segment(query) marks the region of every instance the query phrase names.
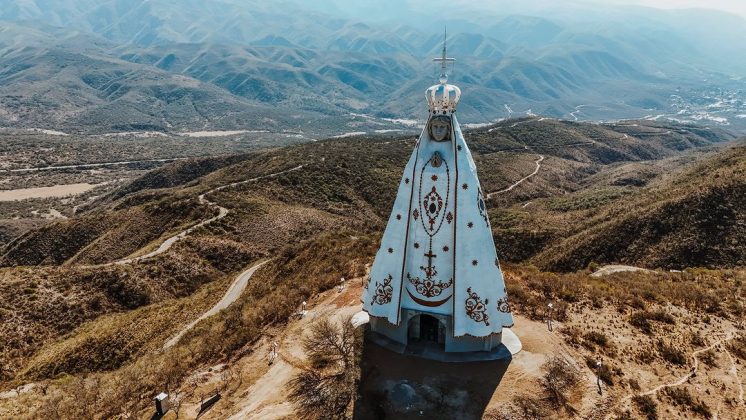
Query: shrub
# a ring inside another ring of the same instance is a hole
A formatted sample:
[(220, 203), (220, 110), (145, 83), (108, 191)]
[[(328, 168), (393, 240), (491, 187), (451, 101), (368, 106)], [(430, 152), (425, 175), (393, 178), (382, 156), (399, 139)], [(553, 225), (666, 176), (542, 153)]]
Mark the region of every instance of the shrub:
[(700, 354), (699, 359), (706, 365), (710, 367), (716, 367), (718, 366), (716, 354), (713, 350), (709, 350)]
[(641, 311), (633, 313), (630, 318), (630, 324), (639, 329), (645, 334), (650, 335), (653, 333), (653, 328), (650, 320), (672, 325), (675, 324), (675, 318), (663, 310), (658, 311)]
[(311, 328), (310, 334), (303, 339), (303, 347), (311, 367), (295, 376), (289, 383), (290, 393), (290, 400), (296, 403), (296, 412), (301, 419), (343, 419), (348, 417), (348, 411), (355, 398), (360, 375), (359, 366), (359, 348), (362, 342), (362, 334), (356, 331), (349, 317), (341, 320), (341, 325), (332, 323), (329, 319), (324, 319), (314, 324)]
[(553, 356), (544, 364), (543, 369), (545, 372), (541, 383), (543, 388), (547, 394), (547, 399), (554, 407), (558, 408), (562, 407), (567, 408), (569, 405), (569, 395), (575, 391), (581, 380), (580, 373), (564, 359), (558, 356)]
[(742, 336), (732, 340), (728, 346), (728, 350), (739, 358), (745, 360), (746, 360), (746, 336)]
[(584, 340), (592, 343), (601, 347), (606, 347), (609, 343), (608, 337), (604, 333), (595, 331), (590, 331), (583, 335)]
[(629, 302), (629, 306), (633, 307), (633, 308), (642, 310), (646, 309), (647, 305), (643, 299), (638, 296), (633, 296), (631, 300)]
[(666, 361), (678, 366), (685, 365), (687, 361), (685, 354), (680, 350), (672, 345), (666, 343), (662, 340), (660, 340), (657, 345), (660, 356)]
[(630, 388), (635, 391), (639, 391), (641, 388), (638, 381), (634, 379), (629, 379), (628, 382)]
[(691, 408), (693, 412), (707, 419), (712, 418), (712, 413), (709, 407), (705, 402), (701, 401), (698, 400)]
[(581, 332), (578, 328), (573, 326), (574, 327), (570, 327), (562, 328), (561, 332), (566, 336), (566, 342), (573, 344), (579, 344), (581, 341)]
[(549, 412), (546, 407), (544, 401), (537, 397), (532, 395), (521, 395), (514, 397), (513, 404), (521, 418), (530, 419), (538, 419), (549, 418)]
[(675, 320), (673, 316), (663, 310), (658, 310), (660, 311), (647, 312), (649, 319), (659, 322), (667, 324), (674, 325), (675, 324)]
[(647, 346), (639, 350), (636, 354), (635, 359), (642, 364), (647, 364), (651, 363), (655, 360), (656, 356), (654, 351), (651, 347)]
[(668, 388), (665, 392), (667, 396), (671, 399), (674, 405), (679, 406), (685, 409), (690, 409), (695, 413), (705, 418), (711, 418), (712, 414), (707, 404), (702, 401), (695, 400), (686, 388)]
[(629, 321), (631, 325), (639, 329), (644, 333), (648, 335), (652, 334), (652, 326), (647, 318), (644, 314), (644, 312), (636, 312), (631, 316)]
[(681, 388), (674, 387), (666, 389), (665, 393), (672, 401), (676, 406), (682, 406), (686, 407), (691, 406), (693, 402), (691, 394), (689, 392), (686, 388)]
[(691, 337), (691, 343), (695, 346), (705, 346), (707, 343), (702, 335), (698, 333), (694, 333)]
[(633, 397), (633, 401), (636, 405), (642, 414), (649, 420), (657, 420), (657, 405), (653, 398), (648, 395), (638, 395)]

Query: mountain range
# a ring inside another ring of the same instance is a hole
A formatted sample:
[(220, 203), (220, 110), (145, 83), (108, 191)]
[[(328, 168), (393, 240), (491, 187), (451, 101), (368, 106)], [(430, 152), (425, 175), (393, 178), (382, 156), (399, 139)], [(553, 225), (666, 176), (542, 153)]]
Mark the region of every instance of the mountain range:
[[(462, 122), (482, 123), (529, 113), (572, 120), (609, 120), (632, 117), (665, 118), (741, 129), (746, 126), (746, 83), (740, 70), (746, 65), (746, 46), (737, 40), (746, 38), (746, 19), (716, 11), (688, 10), (669, 11), (624, 7), (601, 9), (570, 2), (561, 10), (547, 2), (547, 9), (511, 6), (500, 9), (457, 2), (382, 2), (376, 10), (390, 8), (396, 12), (373, 12), (366, 6), (333, 1), (266, 3), (251, 1), (99, 0), (47, 2), (28, 0), (17, 1), (0, 11), (0, 126), (52, 128), (72, 132), (99, 132), (145, 130), (171, 131), (237, 129), (293, 130), (314, 136), (393, 129), (405, 130), (424, 118), (422, 91), (436, 81), (439, 70), (430, 61), (442, 48), (444, 24), (448, 24), (448, 54), (458, 58), (450, 78), (463, 89)], [(450, 19), (443, 19), (438, 10), (451, 9)]]

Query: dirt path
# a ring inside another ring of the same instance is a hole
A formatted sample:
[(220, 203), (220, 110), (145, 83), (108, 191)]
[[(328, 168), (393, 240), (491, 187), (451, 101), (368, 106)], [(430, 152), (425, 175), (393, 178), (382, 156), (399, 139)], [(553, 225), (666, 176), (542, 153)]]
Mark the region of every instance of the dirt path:
[[(279, 345), (278, 357), (267, 372), (251, 385), (234, 404), (231, 416), (220, 414), (220, 418), (228, 418), (232, 420), (245, 419), (270, 419), (293, 418), (294, 408), (287, 398), (287, 384), (294, 376), (307, 367), (301, 339), (310, 326), (319, 319), (331, 318), (338, 322), (360, 311), (362, 307), (359, 301), (359, 297), (362, 290), (360, 278), (348, 279), (342, 293), (333, 289), (324, 293), (318, 301), (310, 302), (308, 312), (301, 318), (293, 317), (280, 335), (275, 338)], [(262, 358), (262, 363), (266, 363), (266, 358)]]
[(733, 375), (739, 389), (739, 400), (742, 405), (745, 404), (745, 400), (744, 393), (745, 395), (744, 386), (739, 377), (738, 372), (737, 362), (734, 358), (729, 351), (725, 350), (725, 353), (729, 359), (731, 363), (731, 369), (729, 370), (729, 374)]
[[(642, 393), (629, 395), (627, 396), (611, 407), (605, 419), (611, 418), (612, 409), (618, 406), (628, 403), (634, 397), (638, 395), (643, 396), (648, 396), (653, 395), (663, 389), (673, 387), (679, 386), (685, 383), (698, 372), (699, 365), (699, 361), (697, 357), (700, 354), (713, 349), (722, 344), (735, 338), (735, 334), (732, 332), (728, 332), (724, 337), (709, 346), (696, 351), (692, 352), (691, 356), (693, 363), (688, 373), (677, 380), (669, 383), (662, 384)], [(743, 388), (739, 380), (738, 382), (741, 393), (741, 401), (743, 404)]]
[(41, 167), (21, 168), (5, 170), (0, 170), (0, 172), (18, 173), (21, 172), (33, 172), (64, 169), (86, 169), (107, 166), (116, 166), (141, 163), (165, 163), (179, 160), (190, 159), (185, 157), (186, 158), (175, 158), (155, 159), (119, 161), (96, 163), (80, 164), (71, 165), (49, 166)]
[(700, 350), (694, 351), (691, 355), (693, 362), (690, 372), (677, 380), (676, 381), (660, 385), (652, 389), (640, 394), (644, 396), (648, 395), (652, 395), (665, 388), (678, 386), (683, 384), (697, 373), (699, 366), (699, 361), (697, 356), (702, 353), (711, 350), (720, 344), (733, 338), (733, 334), (729, 333), (722, 339), (717, 341), (713, 344)]
[(592, 277), (600, 277), (602, 276), (620, 272), (632, 272), (639, 271), (650, 272), (651, 270), (639, 267), (624, 265), (607, 265), (600, 268), (591, 274)]
[(5, 399), (14, 398), (19, 396), (32, 390), (36, 385), (36, 383), (28, 383), (17, 387), (17, 388), (1, 392), (0, 393), (0, 399)]
[(200, 321), (206, 318), (216, 314), (220, 311), (226, 308), (236, 301), (246, 287), (249, 280), (256, 270), (268, 262), (268, 260), (256, 264), (238, 275), (226, 292), (222, 299), (206, 312), (186, 326), (163, 345), (163, 351), (178, 343), (182, 336), (192, 328)]
[(504, 189), (498, 191), (492, 192), (487, 194), (486, 198), (489, 199), (495, 195), (504, 193), (512, 190), (528, 179), (536, 175), (539, 171), (541, 167), (541, 163), (546, 157), (542, 155), (537, 155), (538, 157), (536, 161), (535, 160), (536, 167), (533, 172), (517, 181), (508, 187)]
[(279, 358), (273, 365), (270, 370), (249, 388), (248, 393), (250, 402), (246, 405), (237, 413), (227, 419), (232, 420), (255, 419), (275, 419), (284, 418), (293, 414), (293, 404), (287, 401), (270, 404), (285, 386), (287, 382), (295, 373), (295, 368), (285, 362)]
[(298, 166), (282, 171), (220, 186), (206, 192), (198, 196), (199, 202), (218, 209), (218, 215), (212, 217), (196, 224), (168, 238), (163, 242), (155, 250), (141, 256), (131, 257), (103, 264), (89, 265), (83, 266), (88, 268), (103, 267), (117, 265), (129, 264), (149, 259), (168, 251), (176, 242), (182, 239), (197, 229), (201, 227), (223, 218), (229, 214), (229, 210), (207, 199), (206, 195), (244, 184), (258, 181), (262, 179), (269, 178), (301, 169), (304, 165)]

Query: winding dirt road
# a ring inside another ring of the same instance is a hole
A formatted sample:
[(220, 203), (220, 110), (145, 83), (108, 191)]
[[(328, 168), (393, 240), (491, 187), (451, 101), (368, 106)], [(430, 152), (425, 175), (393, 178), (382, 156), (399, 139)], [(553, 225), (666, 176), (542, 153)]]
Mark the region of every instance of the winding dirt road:
[(221, 300), (210, 309), (204, 313), (198, 318), (187, 325), (174, 336), (165, 343), (162, 349), (165, 350), (178, 343), (182, 336), (192, 328), (200, 321), (213, 315), (226, 308), (236, 301), (246, 287), (249, 280), (256, 270), (268, 262), (270, 260), (266, 260), (251, 267), (238, 275), (226, 292)]
[(188, 159), (188, 157), (184, 157), (182, 158), (174, 158), (152, 159), (141, 160), (121, 161), (106, 162), (68, 165), (55, 166), (35, 167), (0, 170), (0, 172), (16, 173), (25, 172), (34, 172), (51, 170), (70, 169), (85, 169), (108, 166), (116, 166), (141, 163), (164, 163)]
[[(722, 344), (735, 338), (736, 336), (733, 332), (729, 332), (722, 338), (709, 346), (693, 352), (691, 356), (693, 363), (688, 373), (675, 381), (668, 383), (662, 384), (642, 393), (629, 395), (622, 399), (616, 404), (609, 408), (613, 408), (628, 402), (634, 397), (638, 395), (643, 396), (649, 396), (655, 394), (663, 389), (673, 387), (679, 386), (687, 382), (689, 379), (697, 374), (699, 366), (699, 361), (697, 357), (700, 354), (713, 349)], [(739, 390), (739, 397), (743, 405), (743, 385), (738, 380)], [(611, 418), (611, 415), (607, 415), (605, 419)], [(736, 378), (738, 379), (737, 374), (736, 370)], [(611, 413), (611, 409), (607, 411)], [(725, 351), (728, 355), (730, 354), (726, 351)]]
[(517, 181), (508, 187), (504, 189), (497, 191), (491, 192), (486, 195), (486, 198), (489, 199), (496, 195), (508, 192), (512, 190), (528, 179), (534, 176), (538, 173), (541, 168), (541, 163), (546, 157), (542, 155), (537, 155), (538, 157), (536, 161), (535, 160), (536, 167), (533, 172)]
[[(208, 200), (205, 196), (214, 192), (220, 191), (240, 185), (268, 178), (295, 171), (304, 167), (306, 165), (301, 165), (278, 172), (220, 186), (201, 194), (197, 197), (199, 202), (219, 209), (218, 215), (202, 221), (179, 233), (166, 239), (157, 249), (141, 256), (124, 259), (108, 263), (95, 265), (85, 265), (82, 267), (93, 268), (134, 263), (154, 257), (167, 251), (177, 242), (198, 228), (223, 218), (229, 213), (228, 209)], [(267, 260), (254, 265), (238, 275), (219, 302), (195, 320), (186, 326), (164, 344), (163, 351), (178, 343), (182, 336), (192, 328), (200, 321), (215, 314), (231, 305), (241, 294), (246, 287), (249, 280), (256, 270), (269, 261)], [(17, 389), (0, 393), (0, 398), (9, 398), (13, 395), (17, 396), (33, 389), (36, 383), (29, 383)]]
[(295, 171), (304, 167), (306, 165), (300, 165), (289, 169), (278, 172), (228, 184), (214, 188), (198, 196), (199, 202), (218, 209), (218, 215), (202, 221), (168, 238), (160, 244), (158, 248), (146, 254), (140, 256), (127, 258), (107, 263), (94, 265), (87, 265), (83, 267), (90, 268), (129, 264), (149, 259), (168, 251), (176, 242), (182, 239), (197, 229), (201, 227), (223, 218), (229, 214), (229, 210), (207, 199), (206, 195), (244, 184), (267, 178), (275, 177), (279, 175)]
[[(299, 166), (282, 171), (217, 187), (197, 196), (199, 202), (219, 209), (218, 215), (202, 221), (175, 235), (168, 238), (155, 250), (141, 256), (121, 260), (104, 264), (86, 267), (97, 267), (128, 264), (152, 258), (167, 251), (178, 241), (182, 239), (195, 230), (210, 223), (223, 218), (229, 213), (228, 209), (208, 200), (206, 195), (244, 184), (279, 175), (301, 169), (304, 165)], [(268, 261), (264, 261), (251, 267), (237, 276), (221, 300), (195, 320), (186, 326), (164, 344), (163, 351), (178, 343), (182, 336), (192, 328), (200, 321), (215, 314), (231, 305), (240, 296), (254, 272)]]

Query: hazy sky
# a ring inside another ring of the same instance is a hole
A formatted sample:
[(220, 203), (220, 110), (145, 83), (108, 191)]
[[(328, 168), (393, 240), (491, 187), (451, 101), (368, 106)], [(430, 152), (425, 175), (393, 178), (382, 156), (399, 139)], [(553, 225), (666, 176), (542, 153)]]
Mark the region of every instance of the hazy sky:
[[(662, 9), (687, 9), (696, 8), (718, 10), (737, 15), (746, 18), (746, 0), (525, 0), (518, 2), (514, 0), (481, 0), (477, 2), (473, 0), (449, 0), (450, 2), (460, 4), (465, 8), (476, 10), (482, 8), (493, 11), (501, 11), (507, 14), (536, 13), (541, 14), (548, 11), (561, 14), (565, 11), (572, 13), (577, 10), (591, 9), (597, 11), (604, 11), (604, 6), (619, 5), (633, 5), (650, 7)], [(438, 0), (401, 0), (413, 5), (420, 4), (426, 5)]]
[(741, 15), (746, 17), (746, 0), (600, 0), (599, 3), (606, 1), (619, 4), (634, 4), (662, 8), (703, 8), (723, 10)]

